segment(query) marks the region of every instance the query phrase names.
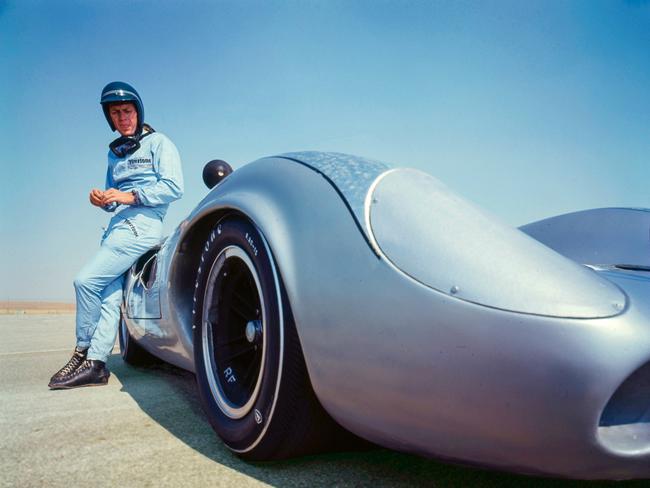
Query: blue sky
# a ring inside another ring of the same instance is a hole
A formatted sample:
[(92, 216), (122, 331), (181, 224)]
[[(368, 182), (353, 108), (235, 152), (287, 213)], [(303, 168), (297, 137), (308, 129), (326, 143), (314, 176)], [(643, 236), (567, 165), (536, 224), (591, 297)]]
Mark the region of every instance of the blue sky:
[(229, 161), (235, 168), (263, 156), (298, 150), (330, 150), (350, 153), (425, 170), (461, 194), (514, 226), (578, 209), (611, 206), (650, 207), (647, 163), (650, 152), (650, 3), (643, 1), (384, 1), (380, 0), (171, 2), (167, 1), (0, 1), (0, 145), (2, 149), (0, 281), (0, 300), (15, 299), (73, 301), (73, 276), (96, 249), (108, 216), (87, 203), (88, 190), (104, 184), (107, 144), (115, 137), (108, 128), (98, 102), (101, 88), (111, 80), (132, 82), (144, 100), (148, 122), (176, 142), (183, 160), (187, 196), (172, 206), (165, 222), (169, 232), (207, 192), (200, 177), (203, 164), (214, 157)]

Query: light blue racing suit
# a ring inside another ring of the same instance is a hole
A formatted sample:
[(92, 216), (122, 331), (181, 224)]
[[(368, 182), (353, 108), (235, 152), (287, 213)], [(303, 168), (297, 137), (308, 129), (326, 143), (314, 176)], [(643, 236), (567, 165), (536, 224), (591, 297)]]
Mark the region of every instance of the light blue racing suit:
[[(106, 189), (113, 188), (126, 192), (136, 191), (140, 203), (124, 207), (112, 217), (102, 238), (100, 248), (74, 279), (76, 294), (76, 325), (77, 347), (89, 348), (87, 358), (105, 362), (112, 351), (118, 329), (124, 274), (143, 253), (160, 243), (162, 236), (162, 221), (171, 202), (180, 198), (183, 193), (183, 181), (180, 157), (174, 144), (163, 134), (153, 132), (140, 140), (141, 147), (131, 155), (119, 159), (109, 150)], [(113, 204), (104, 208), (107, 212), (114, 212), (119, 205)]]

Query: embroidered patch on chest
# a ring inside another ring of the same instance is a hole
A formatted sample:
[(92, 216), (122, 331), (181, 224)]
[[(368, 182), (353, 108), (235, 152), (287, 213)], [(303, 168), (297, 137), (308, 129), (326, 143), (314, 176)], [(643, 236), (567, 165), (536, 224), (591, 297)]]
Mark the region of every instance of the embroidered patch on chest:
[(150, 158), (134, 158), (127, 161), (127, 165), (128, 169), (133, 169), (147, 167), (151, 167), (152, 163), (152, 159)]

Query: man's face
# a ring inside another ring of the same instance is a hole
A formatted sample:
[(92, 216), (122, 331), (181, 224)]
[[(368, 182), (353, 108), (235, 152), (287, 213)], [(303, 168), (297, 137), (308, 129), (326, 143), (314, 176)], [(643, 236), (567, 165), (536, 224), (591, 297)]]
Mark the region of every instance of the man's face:
[(110, 105), (108, 110), (112, 121), (115, 127), (122, 136), (131, 136), (135, 134), (137, 128), (138, 118), (134, 103), (128, 102), (123, 103), (115, 103)]

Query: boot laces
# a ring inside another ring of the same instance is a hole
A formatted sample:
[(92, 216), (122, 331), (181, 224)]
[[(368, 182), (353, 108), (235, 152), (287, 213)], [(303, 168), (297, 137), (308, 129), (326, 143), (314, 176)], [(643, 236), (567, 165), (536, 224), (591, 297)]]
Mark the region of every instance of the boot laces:
[(71, 358), (68, 362), (57, 374), (61, 376), (67, 376), (74, 372), (77, 368), (78, 369), (85, 359), (85, 354), (75, 351)]
[(87, 359), (81, 362), (80, 366), (79, 366), (71, 372), (68, 377), (70, 378), (74, 378), (76, 376), (89, 369), (92, 369), (92, 364), (89, 359), (88, 361)]

